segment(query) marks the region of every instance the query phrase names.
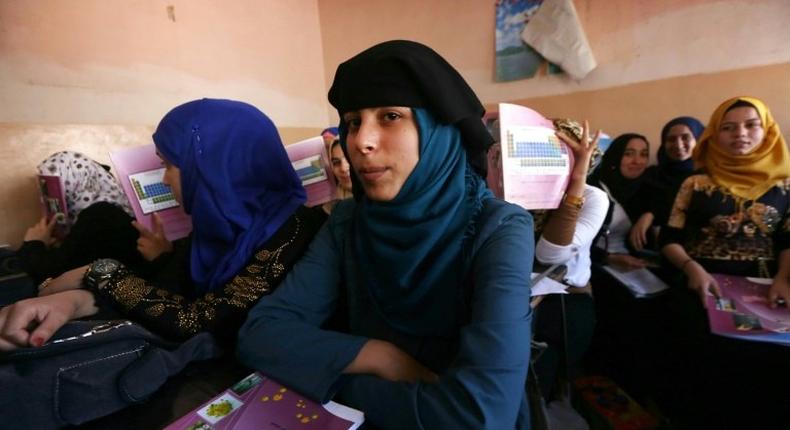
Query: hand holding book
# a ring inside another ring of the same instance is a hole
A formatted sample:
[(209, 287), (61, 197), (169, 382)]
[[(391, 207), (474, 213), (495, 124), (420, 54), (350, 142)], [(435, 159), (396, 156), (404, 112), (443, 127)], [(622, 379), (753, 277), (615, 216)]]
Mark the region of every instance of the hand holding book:
[(48, 222), (46, 216), (44, 216), (35, 224), (28, 228), (24, 236), (24, 242), (33, 241), (41, 241), (48, 247), (54, 243), (56, 239), (53, 236), (53, 232), (58, 221), (58, 216), (52, 216)]
[(703, 307), (707, 307), (707, 296), (711, 294), (716, 297), (721, 297), (721, 290), (716, 279), (703, 268), (700, 264), (693, 260), (684, 263), (683, 270), (688, 278), (688, 287), (698, 293)]
[(137, 241), (137, 248), (141, 255), (148, 261), (153, 261), (161, 255), (165, 253), (173, 251), (173, 245), (166, 237), (164, 226), (160, 216), (156, 213), (152, 214), (153, 226), (153, 231), (149, 230), (146, 226), (134, 220), (132, 224), (138, 231), (140, 235)]

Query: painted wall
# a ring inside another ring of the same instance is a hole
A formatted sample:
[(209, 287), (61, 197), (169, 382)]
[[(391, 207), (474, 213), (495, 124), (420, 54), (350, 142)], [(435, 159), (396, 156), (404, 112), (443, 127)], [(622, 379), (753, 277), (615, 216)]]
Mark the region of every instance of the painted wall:
[[(494, 1), (462, 0), (403, 0), (396, 2), (372, 2), (364, 0), (318, 0), (322, 24), (322, 34), (327, 83), (331, 83), (337, 64), (375, 43), (390, 39), (405, 38), (426, 43), (448, 59), (464, 76), (484, 103), (492, 104), (503, 101), (529, 102), (543, 97), (560, 95), (561, 105), (552, 104), (554, 115), (596, 118), (599, 126), (617, 133), (638, 126), (648, 133), (661, 126), (660, 122), (677, 114), (690, 112), (706, 118), (719, 102), (742, 91), (753, 91), (757, 95), (770, 95), (773, 107), (790, 106), (790, 94), (783, 88), (775, 94), (770, 92), (771, 85), (783, 86), (782, 82), (761, 81), (773, 76), (749, 75), (757, 87), (744, 84), (728, 89), (726, 79), (717, 79), (718, 86), (693, 87), (679, 86), (670, 78), (716, 74), (734, 70), (753, 70), (760, 73), (762, 66), (790, 63), (790, 45), (784, 42), (790, 39), (790, 3), (786, 0), (764, 0), (757, 2), (746, 0), (574, 0), (576, 8), (599, 66), (582, 81), (575, 81), (563, 75), (541, 76), (532, 79), (503, 83), (493, 82), (495, 12)], [(605, 90), (652, 81), (665, 82), (669, 85), (644, 94), (633, 92), (623, 99), (601, 104), (590, 98), (590, 94), (607, 94)], [(790, 111), (778, 114), (785, 129), (790, 130)], [(678, 95), (680, 87), (692, 92)], [(692, 112), (685, 104), (693, 99)], [(644, 120), (634, 123), (630, 122), (636, 117)], [(646, 107), (636, 111), (632, 106)]]
[(0, 5), (0, 99), (0, 122), (116, 124), (155, 124), (171, 107), (202, 96), (238, 99), (254, 104), (267, 113), (279, 127), (323, 127), (326, 121), (323, 57), (316, 0), (171, 0), (109, 0), (1, 0)]

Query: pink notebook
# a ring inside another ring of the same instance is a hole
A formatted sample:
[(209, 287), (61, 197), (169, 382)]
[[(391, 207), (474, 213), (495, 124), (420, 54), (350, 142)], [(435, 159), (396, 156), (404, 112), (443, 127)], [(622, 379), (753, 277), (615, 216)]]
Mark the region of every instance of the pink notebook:
[(786, 306), (779, 306), (772, 308), (768, 306), (768, 291), (772, 282), (771, 278), (754, 278), (734, 276), (719, 274), (712, 274), (722, 291), (722, 297), (717, 298), (711, 295), (706, 298), (708, 316), (711, 330), (714, 334), (741, 339), (770, 342), (790, 346), (790, 309)]
[(495, 195), (509, 202), (517, 204), (527, 209), (554, 209), (558, 207), (564, 195), (573, 165), (573, 155), (569, 148), (556, 137), (552, 122), (532, 109), (518, 105), (502, 103), (498, 106), (499, 128), (499, 143), (489, 151), (489, 170), (487, 181)]
[(213, 399), (167, 426), (165, 430), (278, 430), (288, 429), (321, 430), (356, 430), (364, 421), (364, 414), (360, 411), (332, 402), (322, 405), (312, 401), (280, 384), (256, 371)]
[(156, 211), (162, 221), (167, 239), (171, 241), (186, 237), (192, 230), (191, 218), (183, 210), (168, 187), (162, 183), (164, 168), (162, 161), (156, 154), (155, 144), (142, 146), (121, 150), (110, 153), (110, 158), (115, 168), (119, 180), (130, 202), (137, 221), (153, 231), (153, 219), (151, 215)]
[(53, 217), (57, 217), (57, 224), (53, 231), (53, 236), (58, 239), (63, 239), (66, 235), (68, 231), (68, 226), (67, 219), (68, 209), (65, 194), (65, 188), (61, 177), (54, 175), (37, 175), (38, 182), (40, 191), (42, 214), (49, 222)]
[(336, 189), (335, 180), (330, 167), (329, 159), (322, 136), (311, 138), (285, 146), (289, 158), (307, 193), (307, 199), (306, 206), (315, 206), (336, 199)]

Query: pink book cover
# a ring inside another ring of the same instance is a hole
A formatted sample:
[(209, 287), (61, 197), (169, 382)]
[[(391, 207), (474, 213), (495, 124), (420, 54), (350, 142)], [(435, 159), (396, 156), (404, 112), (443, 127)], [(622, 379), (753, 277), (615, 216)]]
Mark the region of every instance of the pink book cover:
[(768, 291), (772, 282), (771, 278), (751, 278), (717, 274), (712, 274), (722, 291), (722, 296), (718, 298), (711, 295), (707, 297), (707, 309), (711, 331), (716, 334), (743, 339), (772, 342), (790, 346), (790, 309), (786, 306), (779, 306), (772, 308), (768, 306)]
[(307, 194), (306, 206), (314, 206), (328, 202), (336, 198), (336, 187), (335, 180), (330, 167), (329, 157), (322, 136), (312, 138), (291, 144), (285, 147), (294, 169), (301, 180)]
[(65, 194), (65, 189), (62, 178), (56, 175), (37, 175), (37, 177), (40, 193), (40, 198), (42, 210), (42, 216), (45, 216), (48, 222), (53, 217), (57, 217), (57, 224), (53, 231), (53, 236), (61, 240), (64, 238), (68, 230), (67, 217), (68, 209)]
[(110, 158), (113, 164), (124, 191), (130, 202), (137, 221), (146, 226), (149, 230), (153, 230), (153, 221), (152, 214), (156, 212), (162, 221), (167, 239), (171, 241), (186, 237), (192, 230), (191, 218), (186, 214), (176, 200), (169, 187), (163, 184), (164, 167), (161, 159), (157, 156), (154, 144), (120, 150), (110, 153)]
[(293, 429), (316, 430), (356, 430), (364, 421), (363, 412), (332, 402), (321, 405), (283, 386), (259, 372), (254, 372), (213, 399), (167, 426), (165, 430), (285, 430)]
[(509, 202), (517, 204), (527, 209), (554, 209), (558, 207), (568, 183), (573, 163), (573, 154), (556, 136), (552, 122), (535, 111), (524, 106), (502, 103), (498, 107), (499, 131), (499, 143), (489, 151), (489, 172), (487, 181), (494, 194)]

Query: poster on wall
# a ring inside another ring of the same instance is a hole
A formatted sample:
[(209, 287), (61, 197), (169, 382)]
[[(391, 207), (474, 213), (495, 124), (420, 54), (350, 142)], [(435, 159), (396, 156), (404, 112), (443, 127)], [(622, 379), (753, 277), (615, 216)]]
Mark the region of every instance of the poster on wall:
[[(495, 77), (496, 81), (501, 82), (530, 78), (534, 76), (546, 61), (542, 56), (522, 40), (521, 33), (529, 21), (531, 16), (535, 14), (544, 0), (496, 0), (496, 31), (495, 40), (496, 46)], [(547, 71), (551, 74), (563, 71), (558, 66), (549, 63)]]

